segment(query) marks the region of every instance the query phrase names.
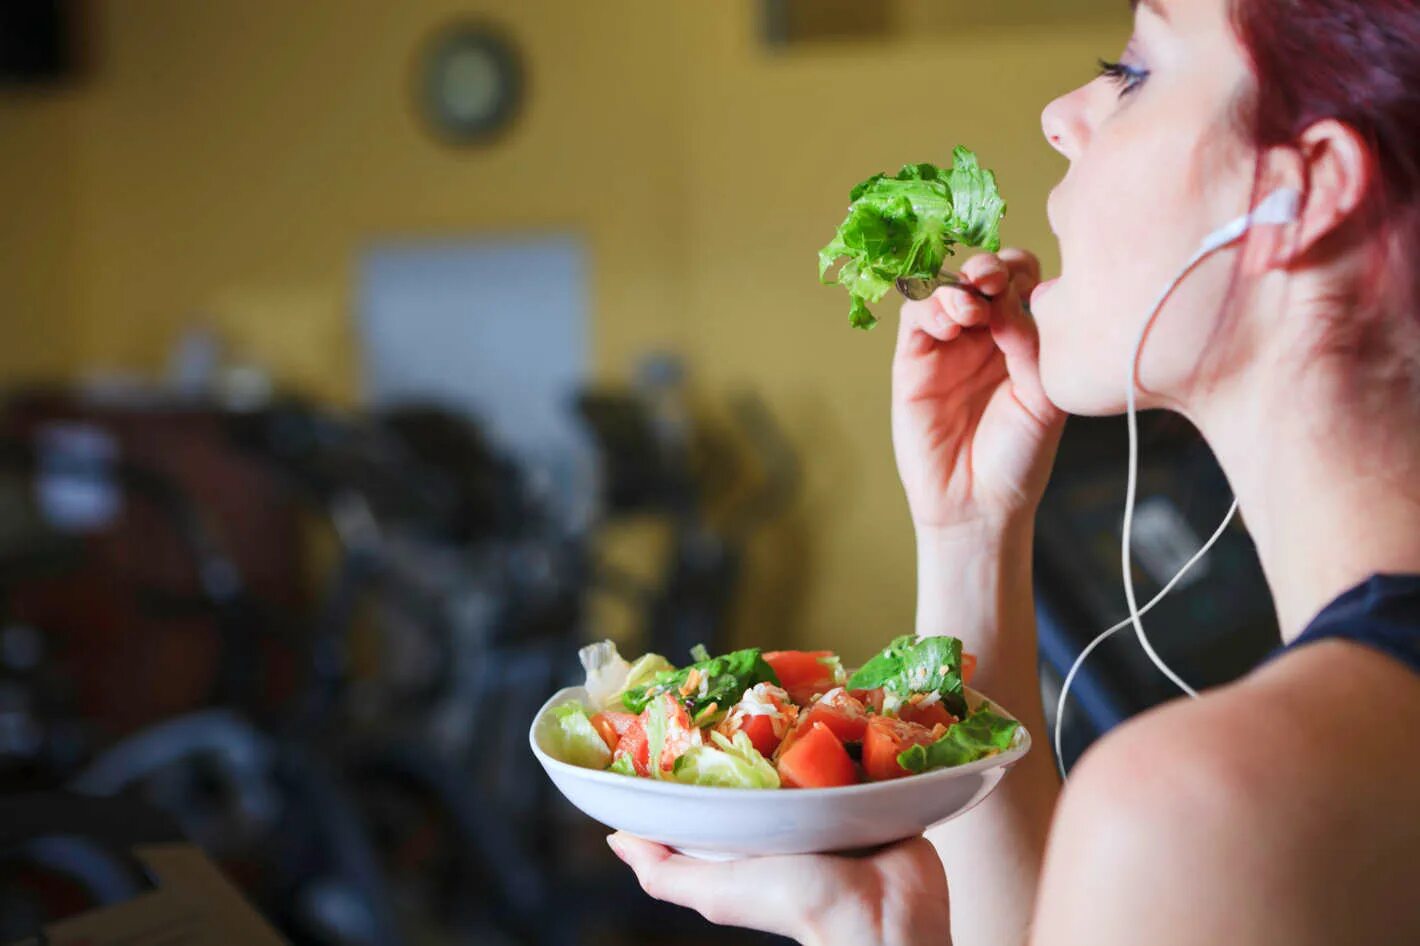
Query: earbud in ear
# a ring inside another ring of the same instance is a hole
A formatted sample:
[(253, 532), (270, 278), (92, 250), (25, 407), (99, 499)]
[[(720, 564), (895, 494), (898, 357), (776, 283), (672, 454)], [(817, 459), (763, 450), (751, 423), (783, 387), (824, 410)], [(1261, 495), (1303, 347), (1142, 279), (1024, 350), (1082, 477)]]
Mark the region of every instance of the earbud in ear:
[(1270, 193), (1250, 212), (1231, 221), (1209, 234), (1201, 243), (1196, 258), (1200, 258), (1237, 240), (1254, 224), (1275, 225), (1296, 221), (1300, 203), (1300, 192), (1294, 188), (1287, 187), (1278, 189)]
[(1301, 194), (1296, 188), (1287, 187), (1277, 189), (1266, 196), (1250, 213), (1251, 224), (1284, 224), (1293, 222), (1298, 218)]

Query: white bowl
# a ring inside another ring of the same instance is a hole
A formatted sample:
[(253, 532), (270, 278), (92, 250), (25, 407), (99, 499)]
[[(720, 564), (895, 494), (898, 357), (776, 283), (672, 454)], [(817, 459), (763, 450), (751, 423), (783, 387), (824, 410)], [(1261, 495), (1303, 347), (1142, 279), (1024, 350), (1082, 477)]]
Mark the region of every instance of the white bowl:
[[(921, 834), (928, 828), (966, 812), (987, 797), (1010, 767), (1030, 750), (1031, 740), (1023, 725), (1017, 729), (1011, 748), (988, 759), (888, 781), (833, 788), (764, 790), (697, 786), (627, 776), (579, 767), (555, 759), (547, 752), (545, 738), (551, 709), (572, 700), (590, 706), (582, 686), (559, 690), (546, 702), (533, 722), (529, 736), (532, 751), (566, 799), (583, 813), (609, 827), (670, 846), (689, 856), (720, 860), (763, 855), (828, 852), (870, 848)], [(985, 698), (967, 687), (967, 704), (974, 709)], [(993, 703), (996, 712), (1011, 715)]]

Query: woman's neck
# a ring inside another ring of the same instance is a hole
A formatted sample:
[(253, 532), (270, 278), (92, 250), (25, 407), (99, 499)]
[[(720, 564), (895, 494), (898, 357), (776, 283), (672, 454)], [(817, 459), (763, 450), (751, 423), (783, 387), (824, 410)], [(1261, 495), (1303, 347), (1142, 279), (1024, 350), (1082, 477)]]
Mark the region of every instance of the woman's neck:
[(1409, 397), (1384, 398), (1374, 393), (1358, 401), (1354, 385), (1345, 384), (1343, 372), (1328, 370), (1323, 360), (1313, 360), (1302, 376), (1276, 365), (1264, 366), (1223, 391), (1215, 391), (1189, 412), (1217, 455), (1237, 496), (1244, 521), (1253, 537), (1275, 601), (1283, 639), (1290, 642), (1328, 602), (1374, 573), (1420, 571), (1420, 407)]

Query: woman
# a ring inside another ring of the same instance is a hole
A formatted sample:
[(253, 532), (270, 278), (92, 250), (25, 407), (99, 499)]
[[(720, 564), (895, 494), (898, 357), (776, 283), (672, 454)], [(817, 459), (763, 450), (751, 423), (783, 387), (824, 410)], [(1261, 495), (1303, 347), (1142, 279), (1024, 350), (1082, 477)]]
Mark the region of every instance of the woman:
[[(1175, 409), (1198, 425), (1226, 469), (1263, 562), (1287, 647), (1245, 679), (1192, 701), (1176, 700), (1120, 727), (1085, 754), (1063, 792), (1043, 750), (1020, 763), (986, 804), (929, 834), (862, 860), (821, 855), (702, 864), (622, 834), (610, 841), (651, 895), (695, 908), (715, 922), (774, 931), (810, 943), (901, 943), (1012, 944), (1420, 944), (1420, 426), (1420, 10), (1414, 0), (1143, 0), (1123, 60), (1044, 110), (1045, 137), (1071, 162), (1047, 209), (1062, 250), (1063, 277), (1039, 286), (1036, 260), (1018, 249), (969, 259), (962, 271), (995, 301), (984, 303), (957, 289), (904, 305), (893, 371), (893, 437), (919, 548), (918, 633), (956, 632), (980, 658), (979, 685), (1043, 734), (1029, 576), (1033, 513), (1044, 488), (1065, 411), (1097, 415), (1123, 411), (1125, 365), (1149, 307), (1206, 234), (1279, 186), (1303, 192), (1296, 223), (1261, 227), (1191, 271), (1154, 319), (1136, 373), (1139, 406)], [(1022, 310), (1029, 292), (1034, 326)]]

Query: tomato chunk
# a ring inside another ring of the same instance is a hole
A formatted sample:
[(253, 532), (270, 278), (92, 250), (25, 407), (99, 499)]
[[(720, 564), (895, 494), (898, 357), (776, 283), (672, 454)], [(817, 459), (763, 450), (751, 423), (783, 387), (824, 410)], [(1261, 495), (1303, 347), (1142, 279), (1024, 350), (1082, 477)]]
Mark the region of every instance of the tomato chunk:
[(640, 717), (633, 717), (634, 721), (621, 736), (613, 753), (613, 761), (622, 756), (629, 756), (636, 774), (643, 777), (649, 775), (649, 740)]
[(886, 716), (877, 715), (870, 718), (864, 741), (862, 759), (864, 770), (870, 780), (878, 781), (900, 777), (911, 774), (897, 763), (897, 757), (901, 752), (913, 745), (935, 742), (933, 731), (919, 724)]
[(738, 730), (744, 732), (756, 749), (767, 758), (771, 757), (781, 740), (779, 735), (775, 731), (773, 717), (758, 715), (745, 717), (738, 725)]
[(970, 685), (976, 671), (977, 661), (976, 655), (964, 652), (963, 651), (961, 659), (961, 676), (964, 683)]
[(762, 656), (774, 671), (781, 685), (789, 694), (795, 703), (806, 704), (816, 695), (826, 692), (841, 684), (835, 675), (832, 664), (824, 664), (823, 659), (835, 657), (831, 650), (814, 651), (778, 651), (766, 652)]
[(716, 729), (730, 738), (736, 731), (743, 731), (761, 754), (767, 758), (771, 757), (793, 725), (798, 713), (789, 696), (782, 688), (768, 683), (760, 683), (749, 689)]
[(881, 687), (868, 690), (855, 690), (849, 691), (851, 695), (874, 713), (882, 713), (884, 704), (884, 691)]
[(631, 727), (639, 722), (639, 718), (636, 714), (616, 711), (604, 711), (590, 716), (591, 723), (607, 744), (609, 749), (614, 752), (621, 738)]
[(814, 703), (800, 715), (799, 727), (811, 727), (815, 722), (824, 724), (843, 742), (862, 742), (869, 718), (863, 703), (841, 688), (835, 688)]
[(791, 788), (819, 788), (851, 785), (857, 782), (856, 767), (840, 741), (824, 723), (816, 723), (809, 729), (796, 737), (790, 747), (782, 753), (778, 761), (777, 767), (783, 786)]
[(899, 712), (899, 718), (905, 721), (915, 723), (930, 729), (938, 725), (946, 727), (957, 722), (957, 718), (950, 713), (940, 701), (936, 701), (929, 704), (905, 704)]

